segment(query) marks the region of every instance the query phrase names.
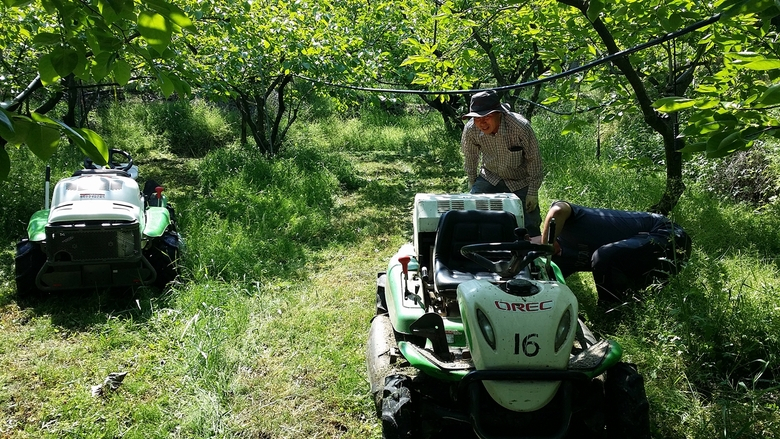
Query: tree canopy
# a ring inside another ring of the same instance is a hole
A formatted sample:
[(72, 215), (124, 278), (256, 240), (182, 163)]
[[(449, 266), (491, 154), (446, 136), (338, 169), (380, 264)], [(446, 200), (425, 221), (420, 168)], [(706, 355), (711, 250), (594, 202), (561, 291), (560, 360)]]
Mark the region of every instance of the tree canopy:
[(192, 22), (180, 8), (168, 2), (157, 0), (136, 4), (131, 0), (78, 2), (74, 1), (49, 1), (35, 2), (15, 0), (3, 0), (0, 17), (2, 49), (0, 83), (4, 92), (0, 111), (0, 178), (6, 178), (10, 165), (5, 145), (26, 145), (42, 160), (48, 159), (59, 145), (61, 134), (65, 135), (88, 155), (103, 165), (107, 160), (107, 147), (98, 134), (91, 130), (77, 126), (71, 112), (61, 121), (44, 115), (69, 93), (72, 100), (78, 84), (112, 84), (122, 87), (141, 75), (155, 80), (166, 97), (176, 91), (182, 94), (189, 92), (189, 86), (172, 68), (180, 54), (171, 50), (175, 36), (194, 29)]
[[(692, 0), (503, 0), (462, 0), (435, 2), (388, 0), (368, 5), (359, 2), (299, 1), (292, 2), (162, 1), (135, 2), (131, 0), (45, 1), (3, 0), (0, 19), (2, 105), (0, 111), (0, 177), (6, 177), (10, 165), (5, 145), (25, 145), (44, 160), (55, 151), (62, 134), (99, 162), (108, 150), (98, 134), (82, 126), (75, 118), (76, 93), (88, 87), (156, 87), (164, 97), (197, 95), (236, 102), (256, 146), (270, 155), (278, 151), (305, 100), (314, 93), (333, 92), (304, 77), (346, 85), (416, 89), (453, 130), (463, 126), (458, 116), (470, 89), (500, 88), (509, 103), (524, 102), (529, 116), (538, 108), (550, 108), (569, 119), (565, 131), (578, 131), (595, 119), (608, 122), (635, 112), (662, 138), (667, 173), (667, 192), (654, 208), (665, 213), (673, 207), (683, 190), (681, 175), (683, 154), (701, 153), (716, 158), (749, 148), (766, 136), (779, 136), (775, 107), (780, 103), (778, 26), (780, 11), (775, 0), (719, 0), (709, 3)], [(696, 29), (587, 69), (576, 67), (641, 46), (649, 41), (703, 22)], [(62, 120), (46, 115), (60, 100), (68, 101), (68, 110)], [(554, 76), (558, 79), (541, 84), (538, 80)]]

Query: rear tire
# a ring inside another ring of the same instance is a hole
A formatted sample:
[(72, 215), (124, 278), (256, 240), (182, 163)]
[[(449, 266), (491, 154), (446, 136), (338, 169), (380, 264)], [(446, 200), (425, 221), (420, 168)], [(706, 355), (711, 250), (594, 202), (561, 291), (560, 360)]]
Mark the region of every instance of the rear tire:
[(638, 373), (635, 365), (621, 362), (607, 370), (604, 386), (605, 394), (605, 422), (608, 439), (618, 438), (629, 439), (650, 439), (649, 406), (646, 396), (643, 377)]
[(29, 241), (27, 238), (17, 242), (15, 260), (15, 276), (17, 291), (17, 295), (21, 297), (28, 296), (39, 291), (36, 285), (36, 277), (46, 261), (46, 257), (41, 248), (39, 243)]
[(162, 289), (169, 283), (175, 281), (179, 274), (178, 265), (180, 256), (181, 240), (177, 232), (167, 231), (159, 238), (155, 239), (151, 249), (145, 252), (145, 256), (156, 272), (156, 278), (154, 285)]

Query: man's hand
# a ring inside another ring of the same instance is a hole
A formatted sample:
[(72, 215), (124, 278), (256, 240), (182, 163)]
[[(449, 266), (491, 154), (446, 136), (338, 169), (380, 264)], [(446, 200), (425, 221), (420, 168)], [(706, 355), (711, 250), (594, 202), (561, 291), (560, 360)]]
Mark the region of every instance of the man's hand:
[(526, 196), (525, 203), (525, 208), (526, 212), (528, 212), (532, 211), (537, 207), (538, 203), (538, 198), (535, 196)]

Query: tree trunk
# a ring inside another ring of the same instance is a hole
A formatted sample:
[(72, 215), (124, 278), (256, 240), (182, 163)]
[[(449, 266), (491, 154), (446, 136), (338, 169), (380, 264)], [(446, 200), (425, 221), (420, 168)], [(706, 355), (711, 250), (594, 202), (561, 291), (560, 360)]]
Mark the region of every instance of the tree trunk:
[[(658, 202), (647, 210), (667, 215), (673, 210), (684, 190), (684, 184), (682, 178), (682, 154), (676, 151), (683, 146), (678, 146), (674, 118), (663, 116), (654, 109), (644, 83), (626, 55), (611, 61), (619, 69), (629, 83), (634, 93), (644, 117), (645, 122), (655, 131), (660, 134), (663, 139), (666, 162), (666, 184), (664, 192)], [(602, 20), (598, 18), (590, 22), (611, 55), (620, 51), (611, 33)], [(577, 8), (587, 19), (588, 0), (557, 0), (560, 4), (564, 4)], [(669, 83), (676, 84), (675, 71), (670, 71), (669, 76), (673, 78)]]
[(78, 98), (79, 92), (75, 82), (75, 76), (71, 74), (67, 76), (64, 80), (67, 92), (67, 111), (63, 119), (63, 122), (70, 127), (76, 127), (76, 109), (78, 105)]
[(685, 189), (685, 185), (682, 178), (682, 153), (676, 152), (684, 146), (682, 141), (676, 138), (673, 127), (667, 130), (663, 137), (666, 163), (666, 185), (665, 190), (660, 199), (657, 203), (649, 208), (649, 211), (667, 215), (673, 210), (679, 200)]
[(460, 96), (454, 95), (447, 96), (447, 99), (443, 102), (437, 98), (432, 99), (425, 95), (419, 95), (422, 100), (429, 106), (439, 112), (443, 119), (447, 131), (453, 133), (462, 131), (464, 124), (456, 110), (455, 107), (460, 101)]

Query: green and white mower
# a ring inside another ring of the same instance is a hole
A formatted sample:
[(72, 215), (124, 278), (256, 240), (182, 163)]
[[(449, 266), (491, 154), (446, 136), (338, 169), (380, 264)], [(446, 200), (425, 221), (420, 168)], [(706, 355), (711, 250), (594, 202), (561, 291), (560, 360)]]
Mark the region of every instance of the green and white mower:
[(526, 241), (521, 201), (513, 194), (417, 194), (413, 209), (414, 242), (402, 246), (389, 262), (387, 270), (378, 274), (376, 316), (372, 319), (367, 350), (368, 377), (385, 439), (447, 437), (457, 436), (486, 438), (649, 438), (649, 414), (643, 379), (632, 365), (621, 362), (622, 349), (616, 341), (597, 339), (578, 317), (578, 302), (550, 257), (554, 248)]
[(107, 166), (97, 166), (89, 159), (85, 160), (84, 168), (56, 183), (49, 203), (49, 169), (46, 173), (44, 208), (34, 213), (28, 224), (26, 237), (17, 243), (15, 262), (17, 293), (23, 295), (38, 291), (48, 292), (100, 288), (129, 287), (154, 285), (160, 287), (175, 279), (178, 273), (177, 263), (182, 242), (175, 225), (173, 208), (169, 205), (163, 188), (150, 180), (142, 193), (137, 182), (138, 170), (129, 154), (124, 151), (111, 149)]

